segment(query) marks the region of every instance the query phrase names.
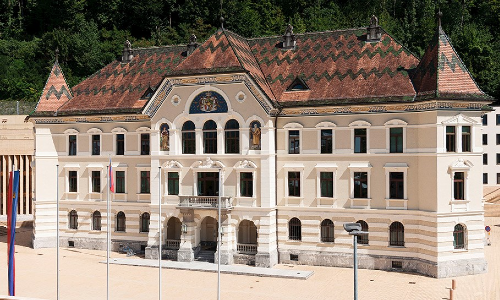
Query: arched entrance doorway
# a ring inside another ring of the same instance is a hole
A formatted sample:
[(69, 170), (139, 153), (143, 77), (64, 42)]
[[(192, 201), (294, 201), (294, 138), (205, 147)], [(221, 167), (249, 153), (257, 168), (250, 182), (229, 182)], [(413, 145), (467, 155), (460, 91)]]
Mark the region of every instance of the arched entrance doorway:
[(200, 238), (202, 250), (207, 250), (216, 251), (217, 244), (218, 230), (218, 224), (216, 219), (212, 217), (205, 217), (201, 223), (200, 234)]
[(167, 249), (179, 249), (181, 237), (181, 222), (178, 218), (174, 217), (171, 217), (167, 223), (166, 234), (166, 238), (165, 242)]
[(237, 249), (239, 253), (252, 254), (257, 254), (257, 228), (253, 221), (243, 220), (239, 225), (238, 230)]

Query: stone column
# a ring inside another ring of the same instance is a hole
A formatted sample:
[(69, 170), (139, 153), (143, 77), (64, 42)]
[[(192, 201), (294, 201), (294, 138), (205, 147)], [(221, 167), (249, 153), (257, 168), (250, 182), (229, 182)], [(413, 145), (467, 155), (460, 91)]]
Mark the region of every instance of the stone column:
[(180, 210), (183, 214), (183, 224), (187, 225), (187, 233), (181, 233), (181, 238), (180, 247), (178, 251), (178, 255), (177, 260), (183, 262), (187, 262), (194, 261), (194, 253), (193, 248), (195, 244), (196, 230), (197, 230), (196, 225), (194, 221), (194, 213), (192, 209), (188, 210)]
[[(233, 227), (231, 224), (231, 215), (226, 213), (226, 214), (222, 213), (221, 217), (222, 221), (221, 225), (223, 234), (221, 238), (221, 245), (220, 249), (221, 253), (221, 264), (225, 265), (229, 265), (233, 264), (234, 260), (235, 247), (236, 245), (234, 239), (235, 232)], [(214, 258), (214, 262), (217, 263), (218, 261), (218, 254), (216, 251)]]
[(272, 210), (268, 215), (260, 218), (258, 230), (258, 237), (257, 241), (258, 245), (257, 251), (258, 251), (255, 257), (255, 267), (265, 267), (269, 268), (273, 266), (278, 263), (278, 256), (276, 240), (276, 211)]

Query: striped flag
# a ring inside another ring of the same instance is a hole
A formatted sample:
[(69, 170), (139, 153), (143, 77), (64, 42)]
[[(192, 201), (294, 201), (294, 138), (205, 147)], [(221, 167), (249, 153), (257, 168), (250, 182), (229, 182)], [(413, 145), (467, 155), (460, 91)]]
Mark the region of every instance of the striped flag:
[(16, 228), (18, 200), (19, 178), (19, 171), (15, 171), (13, 172), (9, 172), (9, 184), (7, 204), (7, 232), (8, 254), (8, 284), (9, 296), (15, 296), (15, 259), (14, 255), (15, 251), (15, 232)]
[(109, 180), (109, 187), (111, 192), (114, 192), (115, 188), (114, 183), (113, 173), (112, 170), (111, 159), (110, 157), (109, 166), (109, 172), (108, 176)]

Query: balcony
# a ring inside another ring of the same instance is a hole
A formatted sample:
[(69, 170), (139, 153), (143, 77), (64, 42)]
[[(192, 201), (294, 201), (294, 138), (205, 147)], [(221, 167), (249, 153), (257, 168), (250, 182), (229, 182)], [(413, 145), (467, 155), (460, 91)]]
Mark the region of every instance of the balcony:
[[(217, 196), (179, 196), (179, 201), (178, 208), (187, 208), (208, 209), (218, 209), (218, 205), (219, 197)], [(233, 208), (232, 201), (232, 197), (221, 197), (221, 209), (226, 210), (230, 210)]]
[(246, 254), (253, 255), (257, 254), (257, 244), (246, 244), (238, 243), (237, 246), (237, 252), (241, 254)]

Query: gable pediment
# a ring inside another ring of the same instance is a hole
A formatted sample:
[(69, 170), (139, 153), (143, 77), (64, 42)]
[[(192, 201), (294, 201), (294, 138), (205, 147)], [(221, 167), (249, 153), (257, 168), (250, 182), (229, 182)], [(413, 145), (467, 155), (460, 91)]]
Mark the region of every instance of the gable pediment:
[(456, 125), (461, 124), (475, 124), (479, 123), (477, 122), (471, 118), (466, 116), (462, 114), (459, 114), (453, 117), (441, 122), (443, 123), (442, 124)]

